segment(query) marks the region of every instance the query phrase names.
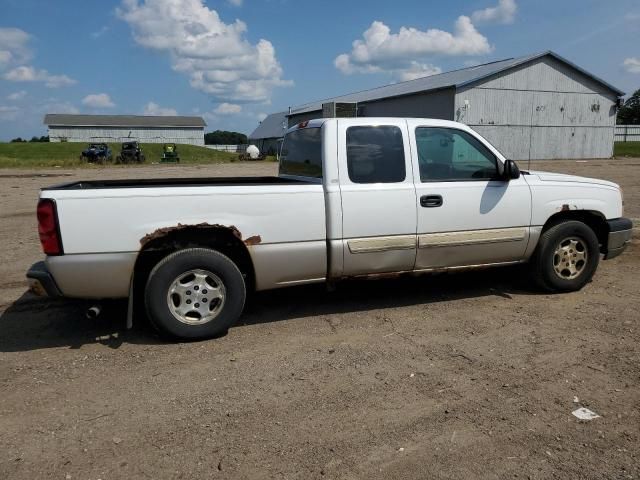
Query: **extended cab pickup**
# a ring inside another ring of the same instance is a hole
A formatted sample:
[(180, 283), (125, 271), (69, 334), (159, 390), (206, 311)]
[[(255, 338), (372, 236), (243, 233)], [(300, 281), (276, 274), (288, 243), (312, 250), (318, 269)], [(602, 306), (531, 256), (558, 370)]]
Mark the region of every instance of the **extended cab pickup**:
[(247, 291), (401, 272), (428, 272), (529, 262), (536, 283), (550, 291), (578, 290), (593, 277), (602, 253), (605, 259), (619, 255), (630, 241), (633, 224), (623, 217), (623, 201), (620, 186), (608, 181), (544, 172), (522, 172), (476, 132), (461, 123), (431, 119), (359, 118), (310, 120), (289, 129), (283, 143), (278, 177), (154, 179), (76, 182), (42, 189), (38, 206), (39, 234), (47, 260), (34, 265), (27, 275), (34, 291), (54, 296), (85, 298), (129, 298), (130, 312), (136, 302), (144, 303), (149, 319), (160, 332), (176, 338), (208, 338), (227, 330), (242, 313)]

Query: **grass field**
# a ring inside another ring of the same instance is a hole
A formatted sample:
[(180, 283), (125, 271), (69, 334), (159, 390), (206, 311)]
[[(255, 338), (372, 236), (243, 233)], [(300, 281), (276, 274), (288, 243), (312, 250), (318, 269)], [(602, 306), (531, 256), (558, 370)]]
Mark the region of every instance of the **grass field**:
[[(59, 167), (72, 167), (99, 168), (99, 167), (80, 160), (80, 153), (88, 145), (83, 143), (0, 143), (0, 168)], [(232, 162), (238, 160), (238, 155), (190, 145), (179, 145), (178, 149), (182, 164), (204, 164), (211, 163)], [(640, 157), (640, 142), (616, 142), (614, 149), (615, 156), (625, 157)], [(159, 162), (162, 154), (162, 144), (142, 144), (147, 164)], [(112, 150), (114, 159), (120, 151), (120, 143), (109, 144)], [(267, 160), (276, 161), (275, 157), (268, 157)]]
[(614, 153), (615, 156), (636, 157), (636, 158), (640, 157), (640, 142), (615, 142)]
[[(84, 143), (0, 143), (0, 168), (56, 167), (93, 167), (93, 165), (81, 160), (80, 155), (82, 151), (88, 145)], [(227, 162), (232, 162), (238, 159), (238, 155), (190, 145), (178, 145), (181, 163), (189, 164), (201, 164)], [(159, 162), (162, 155), (162, 144), (141, 144), (145, 155), (147, 164)], [(114, 143), (109, 145), (113, 153), (114, 161), (120, 150), (122, 144)]]

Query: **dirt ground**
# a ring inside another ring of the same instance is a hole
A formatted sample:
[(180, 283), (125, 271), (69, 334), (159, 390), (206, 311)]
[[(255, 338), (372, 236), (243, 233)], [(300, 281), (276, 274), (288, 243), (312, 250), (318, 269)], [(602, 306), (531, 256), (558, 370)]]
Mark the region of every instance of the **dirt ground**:
[[(194, 167), (149, 167), (111, 170), (47, 171), (0, 170), (0, 358), (0, 479), (167, 479), (264, 478), (287, 479), (584, 478), (621, 479), (640, 478), (640, 247), (637, 234), (630, 249), (622, 257), (602, 263), (593, 282), (576, 294), (550, 295), (533, 290), (521, 268), (388, 280), (346, 282), (329, 294), (321, 285), (256, 294), (240, 323), (223, 338), (202, 343), (164, 344), (146, 325), (125, 330), (125, 304), (109, 303), (96, 321), (84, 318), (85, 302), (43, 300), (26, 293), (25, 270), (41, 257), (34, 212), (39, 186), (81, 178), (273, 174), (276, 165), (255, 163)], [(640, 222), (640, 158), (608, 161), (538, 162), (533, 167), (611, 179), (625, 188), (626, 215)], [(598, 413), (601, 417), (585, 423), (570, 414), (581, 405)]]

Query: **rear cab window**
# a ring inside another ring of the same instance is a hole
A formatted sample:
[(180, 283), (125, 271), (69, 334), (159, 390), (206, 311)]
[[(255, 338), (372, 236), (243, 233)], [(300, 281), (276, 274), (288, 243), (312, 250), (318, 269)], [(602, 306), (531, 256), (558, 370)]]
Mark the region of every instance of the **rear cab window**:
[(360, 184), (381, 183), (396, 183), (403, 182), (406, 178), (405, 156), (401, 129), (396, 126), (354, 126), (347, 128), (346, 134), (347, 156), (348, 175), (351, 182)]
[(285, 137), (282, 145), (279, 168), (279, 175), (302, 177), (307, 177), (320, 179), (323, 177), (322, 162), (322, 128), (318, 127), (309, 127), (305, 128), (300, 128), (289, 133)]

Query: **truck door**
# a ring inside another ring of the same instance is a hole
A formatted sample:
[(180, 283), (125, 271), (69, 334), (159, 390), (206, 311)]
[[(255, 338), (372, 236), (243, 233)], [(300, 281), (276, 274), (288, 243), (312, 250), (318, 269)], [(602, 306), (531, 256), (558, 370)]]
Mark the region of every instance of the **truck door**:
[(352, 275), (412, 270), (415, 262), (416, 248), (416, 224), (417, 204), (406, 121), (402, 120), (388, 119), (377, 125), (362, 125), (362, 120), (341, 118), (338, 122), (338, 163), (342, 206), (344, 275)]
[(506, 181), (498, 178), (498, 156), (480, 138), (471, 132), (453, 127), (447, 127), (422, 125), (417, 121), (409, 121), (409, 128), (416, 159), (414, 170), (418, 203), (418, 213), (416, 270), (509, 262), (521, 260), (524, 256), (530, 234), (531, 204), (530, 189), (523, 177)]

